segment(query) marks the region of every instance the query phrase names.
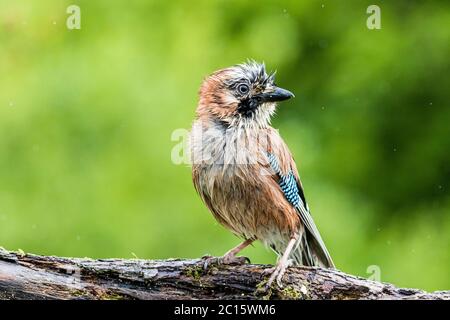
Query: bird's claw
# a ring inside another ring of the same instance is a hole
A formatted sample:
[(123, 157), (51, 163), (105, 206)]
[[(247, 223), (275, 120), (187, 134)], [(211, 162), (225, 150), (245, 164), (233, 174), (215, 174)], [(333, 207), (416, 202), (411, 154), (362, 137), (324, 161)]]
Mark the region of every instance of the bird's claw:
[(270, 275), (274, 272), (276, 268), (274, 267), (269, 267), (271, 268), (264, 269), (261, 274), (262, 274), (262, 277), (265, 277)]
[(203, 257), (202, 255), (203, 265), (203, 269), (206, 270), (208, 269), (210, 265), (217, 264), (218, 262), (218, 258), (210, 255), (204, 255)]
[(276, 281), (276, 282), (279, 288), (283, 288), (282, 279), (288, 267), (290, 266), (291, 262), (289, 259), (286, 263), (281, 263), (277, 264), (277, 266), (273, 268), (266, 269), (263, 271), (263, 275), (271, 274), (271, 275), (265, 286), (265, 290), (267, 291), (272, 285), (273, 281), (277, 280)]

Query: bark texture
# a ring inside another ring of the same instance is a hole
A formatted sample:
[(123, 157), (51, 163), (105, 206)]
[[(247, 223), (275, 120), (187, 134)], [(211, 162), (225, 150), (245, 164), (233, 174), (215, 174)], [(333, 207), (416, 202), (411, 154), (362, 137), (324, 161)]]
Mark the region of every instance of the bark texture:
[(0, 299), (216, 299), (450, 299), (450, 291), (428, 293), (420, 290), (397, 288), (390, 284), (376, 282), (346, 274), (341, 271), (306, 267), (291, 267), (283, 278), (284, 288), (274, 287), (265, 292), (260, 289), (268, 276), (262, 272), (271, 266), (250, 264), (233, 266), (215, 265), (209, 266), (207, 270), (203, 270), (203, 259), (137, 260), (111, 259), (65, 258), (33, 255), (20, 252), (10, 252), (0, 248)]

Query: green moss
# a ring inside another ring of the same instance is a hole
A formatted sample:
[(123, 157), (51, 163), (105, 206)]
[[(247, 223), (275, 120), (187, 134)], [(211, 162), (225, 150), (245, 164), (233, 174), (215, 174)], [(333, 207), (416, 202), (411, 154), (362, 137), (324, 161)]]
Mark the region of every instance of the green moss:
[(26, 254), (23, 250), (19, 248), (16, 253), (21, 257), (27, 256), (26, 255)]
[(301, 292), (292, 286), (288, 285), (290, 286), (287, 286), (281, 290), (280, 291), (281, 298), (286, 299), (293, 300), (297, 300), (302, 298), (303, 297), (302, 292)]
[(184, 271), (185, 274), (189, 277), (191, 277), (198, 281), (200, 280), (204, 272), (203, 268), (199, 266), (193, 266), (191, 267), (187, 267)]
[[(111, 292), (101, 292), (95, 291), (97, 292), (93, 293), (95, 297), (99, 300), (123, 300), (127, 297), (120, 294)], [(74, 290), (70, 291), (71, 296), (75, 298), (82, 298), (84, 297), (88, 298), (92, 298), (92, 292), (90, 293), (86, 291), (80, 290)]]
[(71, 290), (70, 293), (71, 296), (75, 298), (80, 298), (86, 296), (87, 298), (88, 294), (85, 291), (81, 290)]
[(300, 282), (297, 287), (301, 287), (298, 289), (290, 285), (280, 290), (280, 297), (283, 299), (292, 299), (299, 300), (297, 299), (307, 300), (311, 299), (311, 297), (307, 288), (308, 288), (308, 284), (306, 283)]
[(208, 273), (214, 273), (219, 271), (219, 268), (215, 266), (210, 266), (207, 270)]
[(306, 285), (302, 284), (299, 290), (295, 286), (289, 285), (283, 288), (279, 288), (275, 281), (272, 283), (271, 287), (267, 288), (267, 278), (256, 285), (255, 296), (263, 300), (278, 299), (298, 300), (301, 299), (310, 299)]
[(267, 278), (256, 285), (255, 296), (264, 300), (268, 300), (272, 297), (273, 293), (273, 283), (272, 286), (270, 288), (266, 288), (266, 286), (268, 281)]
[(122, 295), (114, 293), (104, 293), (106, 294), (102, 294), (99, 298), (102, 300), (125, 300), (126, 298)]

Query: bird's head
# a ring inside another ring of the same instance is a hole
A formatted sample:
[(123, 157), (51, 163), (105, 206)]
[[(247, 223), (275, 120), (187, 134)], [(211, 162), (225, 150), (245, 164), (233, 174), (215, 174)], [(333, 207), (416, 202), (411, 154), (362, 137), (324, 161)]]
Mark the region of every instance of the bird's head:
[(277, 102), (289, 99), (295, 96), (290, 91), (277, 87), (274, 82), (274, 73), (267, 74), (264, 64), (257, 63), (253, 61), (220, 70), (215, 72), (205, 79), (200, 89), (200, 96), (199, 105), (197, 109), (197, 116), (200, 118), (208, 118), (221, 121), (229, 126), (241, 126), (264, 127), (270, 123), (270, 119), (274, 112)]

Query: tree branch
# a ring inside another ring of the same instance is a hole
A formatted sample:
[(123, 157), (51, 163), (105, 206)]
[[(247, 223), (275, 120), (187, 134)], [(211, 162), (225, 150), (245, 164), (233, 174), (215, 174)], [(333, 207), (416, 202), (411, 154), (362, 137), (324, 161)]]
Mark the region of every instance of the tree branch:
[(198, 259), (141, 260), (107, 259), (67, 258), (40, 256), (8, 251), (0, 249), (0, 299), (215, 299), (388, 299), (450, 299), (450, 291), (429, 293), (414, 289), (401, 289), (389, 284), (374, 282), (337, 271), (318, 268), (300, 267), (290, 267), (284, 278), (285, 287), (281, 289), (275, 287), (265, 292), (258, 289), (263, 285), (266, 277), (262, 272), (270, 266), (260, 265), (221, 266), (213, 265), (204, 272), (202, 260)]

